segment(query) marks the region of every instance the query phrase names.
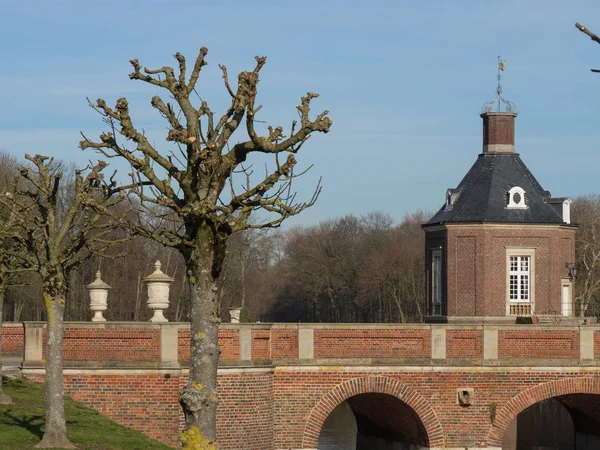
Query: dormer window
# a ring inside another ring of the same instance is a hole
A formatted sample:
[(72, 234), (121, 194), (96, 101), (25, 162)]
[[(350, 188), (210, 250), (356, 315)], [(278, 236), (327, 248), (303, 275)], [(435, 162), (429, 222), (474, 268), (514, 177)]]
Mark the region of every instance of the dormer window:
[(518, 186), (515, 186), (508, 191), (508, 203), (507, 208), (514, 209), (526, 209), (527, 205), (525, 199), (525, 190)]
[(444, 208), (447, 211), (451, 210), (452, 208), (459, 196), (459, 192), (458, 190), (449, 188), (451, 189), (447, 189), (446, 196), (446, 202)]
[(571, 224), (570, 215), (570, 209), (572, 202), (571, 198), (567, 198), (563, 201), (562, 206), (562, 217), (563, 221), (567, 224)]

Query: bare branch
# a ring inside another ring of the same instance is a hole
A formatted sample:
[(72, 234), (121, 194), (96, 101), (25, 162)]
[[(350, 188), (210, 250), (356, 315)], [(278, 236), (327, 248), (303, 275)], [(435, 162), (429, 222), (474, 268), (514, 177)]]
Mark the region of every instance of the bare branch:
[(598, 43), (600, 43), (600, 38), (584, 26), (578, 23), (576, 23), (575, 26), (582, 32), (589, 36), (591, 39), (592, 40)]

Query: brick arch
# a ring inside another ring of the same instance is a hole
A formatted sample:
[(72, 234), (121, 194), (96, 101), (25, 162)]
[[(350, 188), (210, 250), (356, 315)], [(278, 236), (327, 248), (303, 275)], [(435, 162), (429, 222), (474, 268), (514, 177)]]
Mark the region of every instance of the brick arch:
[(337, 406), (351, 397), (361, 394), (371, 393), (388, 394), (400, 400), (412, 409), (421, 421), (427, 434), (430, 448), (444, 447), (444, 439), (441, 425), (434, 410), (424, 397), (413, 389), (394, 378), (378, 376), (351, 379), (337, 386), (326, 394), (312, 409), (307, 420), (304, 432), (302, 444), (302, 449), (317, 449), (319, 437), (323, 425), (326, 419)]
[(488, 435), (488, 447), (496, 447), (500, 448), (505, 431), (508, 426), (515, 417), (521, 412), (530, 406), (541, 401), (562, 395), (575, 394), (600, 394), (600, 378), (582, 377), (578, 378), (566, 378), (543, 383), (522, 392), (508, 401), (497, 413), (494, 422), (490, 427)]

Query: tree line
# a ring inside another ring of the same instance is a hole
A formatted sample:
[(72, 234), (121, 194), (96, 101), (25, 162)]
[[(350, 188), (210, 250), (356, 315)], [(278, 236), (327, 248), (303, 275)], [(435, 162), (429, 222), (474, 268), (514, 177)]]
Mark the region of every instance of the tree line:
[[(329, 219), (315, 225), (281, 230), (249, 230), (229, 237), (226, 261), (222, 272), (221, 317), (224, 322), (230, 321), (229, 309), (242, 308), (242, 322), (334, 322), (401, 323), (422, 321), (425, 301), (424, 233), (420, 227), (432, 214), (422, 211), (406, 215), (401, 222), (395, 224), (389, 213), (373, 212), (360, 217), (352, 215)], [(88, 294), (85, 286), (93, 280), (97, 270), (101, 270), (103, 279), (110, 284), (109, 307), (105, 314), (110, 321), (147, 321), (153, 312), (146, 306), (146, 289), (143, 279), (152, 272), (154, 261), (161, 260), (164, 271), (175, 279), (171, 286), (170, 305), (165, 315), (172, 321), (189, 321), (189, 287), (184, 262), (178, 252), (143, 237), (136, 237), (117, 246), (114, 251), (119, 257), (92, 257), (70, 275), (65, 315), (66, 320), (89, 321), (91, 317)], [(600, 195), (592, 194), (575, 198), (572, 208), (573, 222), (579, 225), (576, 240), (577, 270), (575, 298), (577, 311), (584, 309), (589, 316), (600, 316)], [(7, 290), (4, 309), (5, 320), (46, 320), (43, 305), (38, 299), (41, 287), (36, 273), (24, 273)]]

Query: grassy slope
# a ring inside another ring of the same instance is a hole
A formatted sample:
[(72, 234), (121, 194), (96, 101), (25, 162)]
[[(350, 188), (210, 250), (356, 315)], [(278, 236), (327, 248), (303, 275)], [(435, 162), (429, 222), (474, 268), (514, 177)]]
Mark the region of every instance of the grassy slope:
[[(14, 401), (14, 405), (0, 405), (0, 450), (7, 450), (30, 449), (41, 439), (44, 429), (44, 386), (22, 380), (4, 380), (3, 389)], [(138, 432), (121, 426), (100, 414), (94, 410), (86, 407), (66, 397), (65, 404), (68, 438), (81, 449), (96, 450), (114, 449), (119, 450), (167, 450), (171, 448), (154, 441)]]

